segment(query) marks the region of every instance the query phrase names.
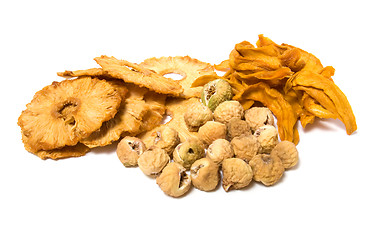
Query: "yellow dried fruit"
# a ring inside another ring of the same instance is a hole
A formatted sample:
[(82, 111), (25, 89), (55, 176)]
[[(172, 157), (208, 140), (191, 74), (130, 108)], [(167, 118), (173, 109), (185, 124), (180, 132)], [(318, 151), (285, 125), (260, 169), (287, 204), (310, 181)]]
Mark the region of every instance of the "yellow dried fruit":
[(282, 176), (284, 172), (284, 169), (282, 161), (275, 155), (271, 156), (267, 154), (259, 154), (254, 157), (253, 157), (249, 163), (249, 164), (252, 168), (254, 176), (254, 180), (262, 183), (267, 186), (273, 185), (279, 181)]
[(184, 119), (189, 131), (194, 132), (194, 131), (198, 131), (198, 129), (208, 121), (214, 120), (213, 119), (213, 114), (211, 110), (206, 106), (204, 105), (198, 100), (199, 101), (195, 101), (185, 113), (184, 115)]
[(151, 135), (149, 140), (147, 140), (148, 145), (146, 143), (147, 148), (151, 148), (152, 146), (157, 147), (163, 149), (170, 155), (172, 154), (176, 146), (179, 144), (180, 140), (178, 134), (178, 132), (174, 129), (170, 127), (164, 126), (162, 126), (155, 130)]
[(215, 189), (219, 182), (220, 178), (219, 169), (218, 165), (211, 160), (206, 158), (203, 158), (198, 160), (193, 163), (190, 169), (190, 173), (191, 181), (194, 187), (200, 190), (205, 191), (211, 191)]
[(281, 141), (281, 142), (277, 144), (273, 150), (272, 150), (270, 155), (274, 158), (279, 157), (282, 162), (285, 169), (288, 169), (293, 167), (298, 163), (299, 155), (298, 157), (298, 152), (296, 147), (295, 144), (289, 141)]
[(215, 121), (223, 123), (226, 123), (230, 121), (230, 120), (234, 118), (238, 119), (242, 119), (244, 115), (244, 110), (242, 106), (238, 101), (232, 101), (234, 100), (230, 101), (225, 101), (219, 104), (217, 107), (214, 112), (214, 117)]
[(27, 140), (26, 143), (33, 152), (41, 150), (50, 150), (75, 145), (81, 140), (100, 128), (103, 122), (107, 121), (113, 117), (116, 113), (121, 101), (120, 95), (110, 84), (105, 81), (87, 77), (70, 80), (66, 80), (59, 82), (55, 82), (36, 93), (32, 101), (27, 105), (27, 109), (23, 111), (18, 120), (18, 124)]
[(244, 160), (248, 162), (257, 154), (260, 148), (260, 144), (255, 136), (251, 135), (247, 136), (248, 135), (241, 135), (241, 136), (233, 138), (231, 142), (231, 145), (233, 149), (236, 158), (239, 158)]
[(201, 140), (207, 145), (210, 145), (214, 140), (219, 139), (225, 139), (227, 134), (227, 132), (226, 125), (222, 123), (211, 121), (209, 121), (199, 128), (198, 135)]
[(186, 174), (185, 169), (182, 165), (179, 164), (174, 162), (170, 162), (162, 171), (162, 173), (156, 178), (156, 182), (164, 193), (172, 197), (179, 197), (185, 194), (190, 189), (191, 185), (191, 181), (190, 177)]
[(153, 148), (146, 150), (137, 160), (139, 168), (141, 169), (143, 173), (149, 176), (152, 175), (156, 175), (160, 173), (162, 169), (166, 166), (170, 159), (170, 158), (166, 151), (162, 149), (157, 147), (153, 147)]
[(231, 158), (234, 156), (234, 152), (230, 143), (230, 142), (225, 139), (218, 139), (214, 141), (213, 141), (211, 145), (208, 148), (206, 153), (206, 157), (209, 159), (210, 159), (217, 164), (220, 165), (224, 159)]
[(254, 133), (254, 135), (257, 139), (260, 144), (259, 154), (260, 153), (270, 153), (279, 141), (278, 140), (278, 134), (277, 130), (274, 126), (270, 125), (266, 125), (257, 129)]
[(196, 59), (191, 58), (188, 56), (175, 56), (177, 57), (172, 57), (150, 58), (143, 61), (140, 66), (153, 70), (160, 75), (165, 77), (166, 74), (174, 73), (183, 76), (180, 80), (174, 80), (179, 83), (183, 89), (183, 91), (180, 96), (185, 98), (196, 97), (200, 97), (202, 87), (191, 87), (192, 83), (198, 78), (204, 75), (210, 74), (214, 74), (214, 69), (212, 65), (208, 63), (202, 62)]
[(245, 120), (242, 120), (237, 118), (233, 118), (226, 124), (227, 128), (227, 138), (231, 141), (234, 137), (238, 137), (242, 135), (252, 135), (252, 132), (249, 125), (248, 124)]
[(145, 150), (146, 152), (146, 147), (144, 143), (138, 138), (134, 137), (126, 136), (118, 144), (116, 152), (120, 161), (122, 162), (124, 166), (129, 167), (133, 166), (137, 166), (138, 162), (137, 163), (138, 157), (142, 155)]
[(228, 158), (230, 159), (225, 159), (222, 163), (222, 169), (223, 175), (222, 184), (225, 191), (228, 191), (232, 189), (240, 189), (245, 187), (249, 185), (249, 184), (252, 180), (253, 176), (252, 168), (243, 160), (238, 158)]
[(260, 127), (266, 125), (274, 125), (274, 118), (272, 113), (268, 108), (264, 107), (253, 107), (251, 108), (246, 110), (244, 114), (245, 121), (246, 121), (253, 132), (259, 128)]
[(184, 142), (177, 145), (173, 153), (173, 160), (183, 166), (188, 170), (189, 170), (192, 164), (197, 160), (205, 156), (205, 149), (203, 144), (199, 139), (195, 138), (191, 138)]

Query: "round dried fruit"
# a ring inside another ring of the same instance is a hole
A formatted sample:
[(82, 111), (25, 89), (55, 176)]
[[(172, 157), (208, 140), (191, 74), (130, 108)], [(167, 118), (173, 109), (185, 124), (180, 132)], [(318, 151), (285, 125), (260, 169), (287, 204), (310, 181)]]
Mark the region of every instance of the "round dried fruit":
[(214, 141), (213, 142), (208, 148), (206, 153), (206, 157), (210, 159), (217, 164), (220, 165), (224, 159), (231, 158), (234, 156), (234, 152), (230, 143), (230, 142), (224, 139), (218, 139)]
[(225, 139), (227, 134), (227, 132), (226, 125), (222, 123), (211, 121), (209, 121), (199, 128), (198, 135), (201, 140), (207, 145), (210, 145), (214, 140), (219, 139)]
[(175, 129), (168, 127), (162, 127), (164, 128), (159, 128), (155, 133), (155, 137), (153, 141), (153, 146), (163, 149), (170, 155), (172, 154), (175, 148), (180, 141), (178, 134), (178, 133)]
[(238, 119), (242, 119), (244, 115), (244, 109), (241, 104), (237, 101), (225, 101), (219, 104), (217, 108), (215, 109), (214, 113), (214, 117), (215, 121), (223, 123), (226, 123), (230, 121), (230, 120), (234, 118)]
[(191, 167), (190, 172), (191, 181), (194, 187), (195, 187), (200, 190), (205, 191), (211, 191), (215, 189), (218, 184), (220, 178), (219, 169), (218, 165), (211, 160), (206, 158), (202, 158), (194, 162)]
[(18, 124), (27, 140), (27, 146), (34, 152), (41, 150), (48, 150), (76, 145), (81, 140), (100, 128), (103, 122), (107, 121), (115, 115), (120, 105), (121, 99), (120, 95), (110, 84), (105, 81), (88, 77), (83, 77), (72, 80), (66, 80), (59, 82), (55, 82), (36, 93), (32, 101), (27, 105), (27, 109), (23, 111), (18, 120)]
[(260, 144), (255, 136), (251, 135), (247, 136), (245, 135), (241, 135), (241, 136), (233, 138), (231, 142), (231, 143), (235, 156), (248, 162), (258, 153), (260, 146)]
[(156, 182), (164, 193), (170, 196), (175, 197), (179, 197), (186, 193), (190, 188), (191, 186), (191, 181), (190, 177), (186, 174), (185, 169), (182, 165), (179, 164), (174, 162), (170, 162), (163, 170), (161, 174), (156, 178)]
[(193, 132), (198, 131), (198, 129), (208, 121), (209, 121), (213, 120), (213, 114), (211, 110), (209, 108), (198, 101), (197, 101), (193, 103), (193, 104), (184, 115), (184, 119), (189, 131)]
[(275, 158), (278, 157), (280, 158), (282, 162), (285, 169), (287, 169), (291, 168), (297, 164), (298, 162), (298, 152), (296, 147), (294, 143), (285, 140), (278, 143), (273, 150), (272, 150), (270, 155)]
[(252, 180), (253, 176), (252, 168), (243, 160), (238, 158), (228, 158), (230, 159), (225, 159), (222, 163), (223, 178), (222, 183), (223, 187), (225, 191), (228, 191), (232, 189), (240, 189), (245, 187), (249, 185), (249, 184)]
[(125, 136), (119, 143), (116, 151), (119, 159), (123, 164), (125, 167), (137, 166), (138, 162), (137, 161), (140, 155), (142, 155), (146, 148), (145, 144), (138, 138), (135, 137)]
[(197, 160), (205, 156), (205, 149), (203, 144), (200, 140), (195, 138), (191, 138), (184, 142), (176, 146), (176, 147), (173, 153), (173, 160), (183, 166), (188, 170), (189, 170), (192, 164)]
[(228, 132), (227, 135), (228, 139), (231, 140), (235, 137), (238, 137), (242, 135), (251, 135), (252, 133), (252, 132), (247, 122), (243, 120), (237, 118), (233, 118), (226, 124)]
[(152, 175), (156, 175), (161, 172), (162, 169), (166, 166), (170, 159), (170, 158), (166, 151), (162, 149), (157, 147), (152, 147), (154, 148), (149, 149), (142, 154), (137, 160), (139, 168), (141, 169), (143, 173), (149, 176)]
[(196, 97), (200, 97), (202, 87), (191, 87), (192, 83), (199, 77), (205, 75), (214, 73), (213, 67), (211, 64), (199, 61), (199, 60), (191, 58), (188, 56), (178, 56), (174, 57), (170, 57), (152, 58), (144, 60), (140, 65), (149, 69), (153, 70), (166, 78), (166, 74), (174, 73), (182, 76), (182, 79), (176, 81), (183, 87), (183, 92), (179, 95), (185, 98)]
[(210, 82), (205, 85), (204, 86), (201, 94), (201, 98), (202, 102), (204, 105), (209, 107), (213, 112), (219, 104), (232, 98), (232, 89), (229, 83), (225, 80), (221, 79), (217, 79)]
[(264, 185), (269, 186), (274, 184), (279, 181), (282, 176), (284, 172), (284, 168), (282, 163), (280, 159), (275, 155), (271, 156), (267, 154), (259, 154), (252, 158), (252, 159), (249, 163), (249, 164), (252, 168), (254, 175), (254, 180), (260, 182), (262, 182)]
[(270, 153), (274, 147), (275, 147), (278, 142), (278, 134), (277, 130), (274, 126), (270, 125), (266, 125), (259, 128), (255, 131), (254, 135), (257, 139), (260, 144), (259, 154), (260, 153)]
[(264, 125), (274, 125), (274, 118), (272, 113), (268, 108), (264, 107), (253, 107), (245, 111), (244, 116), (246, 122), (247, 122), (253, 132), (254, 131)]

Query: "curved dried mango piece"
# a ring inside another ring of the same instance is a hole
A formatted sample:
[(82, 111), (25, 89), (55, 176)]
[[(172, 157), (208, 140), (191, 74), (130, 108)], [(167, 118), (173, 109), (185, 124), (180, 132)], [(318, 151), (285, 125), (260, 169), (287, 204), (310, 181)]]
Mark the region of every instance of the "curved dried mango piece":
[(271, 110), (277, 119), (278, 130), (281, 140), (287, 140), (293, 142), (297, 144), (299, 139), (296, 135), (296, 131), (294, 127), (297, 121), (297, 114), (293, 110), (292, 106), (288, 103), (280, 92), (275, 89), (271, 88), (266, 83), (261, 82), (256, 84), (248, 86), (244, 91), (240, 97), (235, 98), (233, 99), (238, 100), (241, 102), (244, 100), (251, 100), (260, 102)]
[(231, 69), (229, 60), (225, 60), (223, 61), (219, 64), (215, 64), (214, 66), (215, 70), (220, 71), (226, 72), (230, 70)]
[(223, 78), (219, 76), (215, 73), (211, 74), (205, 75), (199, 77), (195, 80), (193, 82), (191, 86), (192, 87), (204, 86), (206, 84), (211, 81), (218, 79), (223, 79)]
[(315, 99), (314, 99), (306, 93), (304, 93), (302, 100), (303, 106), (307, 111), (317, 117), (322, 118), (331, 118), (335, 119), (338, 118), (338, 115), (331, 112), (326, 109), (315, 101)]
[(275, 86), (282, 85), (286, 82), (286, 78), (292, 77), (293, 73), (290, 68), (286, 67), (282, 67), (278, 69), (271, 71), (261, 71), (249, 74), (244, 74), (243, 72), (239, 71), (238, 71), (234, 73), (238, 79), (242, 79), (244, 81), (248, 84), (252, 84), (256, 83), (260, 81), (263, 81), (272, 86)]
[(288, 81), (286, 85), (286, 89), (293, 87), (297, 88), (304, 87), (306, 91), (309, 89), (317, 89), (321, 90), (319, 94), (313, 95), (309, 94), (323, 106), (328, 110), (335, 113), (322, 103), (326, 99), (326, 95), (330, 99), (334, 106), (339, 117), (338, 117), (345, 125), (347, 134), (352, 134), (357, 128), (355, 117), (353, 113), (352, 109), (346, 97), (342, 91), (329, 79), (320, 74), (313, 72), (304, 70), (297, 73), (291, 78)]

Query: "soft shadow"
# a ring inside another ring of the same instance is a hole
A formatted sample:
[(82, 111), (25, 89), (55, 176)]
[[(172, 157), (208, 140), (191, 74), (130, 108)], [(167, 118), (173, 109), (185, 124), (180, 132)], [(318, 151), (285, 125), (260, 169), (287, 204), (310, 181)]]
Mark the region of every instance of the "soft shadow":
[(333, 131), (337, 128), (336, 127), (345, 131), (345, 126), (340, 120), (336, 119), (320, 119), (316, 118), (313, 124), (309, 124), (302, 130), (306, 133), (312, 131), (316, 129), (320, 129), (326, 131)]
[(106, 146), (93, 148), (92, 147), (91, 152), (92, 152), (96, 154), (108, 154), (115, 153), (117, 148), (118, 142), (115, 142), (111, 144)]

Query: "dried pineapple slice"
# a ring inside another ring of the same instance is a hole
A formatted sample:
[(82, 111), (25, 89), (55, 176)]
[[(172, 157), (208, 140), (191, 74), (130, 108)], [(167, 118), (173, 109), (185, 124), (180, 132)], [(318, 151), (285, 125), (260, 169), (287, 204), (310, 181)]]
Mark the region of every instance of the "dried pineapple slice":
[(183, 89), (183, 93), (181, 93), (180, 97), (188, 98), (195, 97), (200, 97), (200, 93), (202, 89), (202, 87), (191, 88), (192, 83), (199, 77), (205, 75), (214, 74), (214, 68), (211, 64), (199, 61), (199, 60), (191, 58), (188, 56), (177, 56), (175, 57), (148, 58), (139, 65), (152, 70), (163, 76), (167, 74), (174, 73), (181, 75), (183, 79), (177, 80)]
[(18, 124), (26, 138), (26, 142), (24, 141), (32, 152), (37, 152), (40, 150), (50, 150), (75, 145), (83, 138), (87, 137), (93, 132), (100, 128), (102, 123), (114, 117), (120, 105), (121, 99), (120, 95), (107, 81), (86, 77), (70, 80), (66, 80), (59, 82), (55, 82), (36, 93), (32, 101), (27, 105), (27, 109), (22, 112), (18, 120)]

